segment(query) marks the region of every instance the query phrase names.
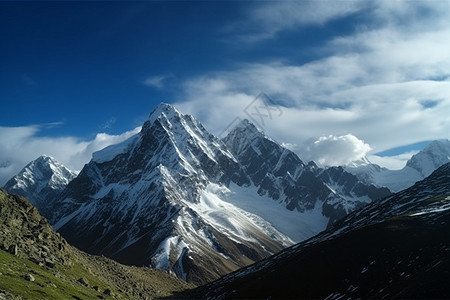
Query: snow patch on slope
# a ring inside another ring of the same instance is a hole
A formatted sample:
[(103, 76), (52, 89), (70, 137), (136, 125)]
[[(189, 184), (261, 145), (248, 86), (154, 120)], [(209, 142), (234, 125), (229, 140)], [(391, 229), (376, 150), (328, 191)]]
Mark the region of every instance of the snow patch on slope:
[(199, 202), (195, 203), (186, 202), (185, 204), (202, 216), (207, 222), (217, 230), (226, 235), (232, 240), (239, 242), (239, 239), (255, 242), (257, 233), (261, 231), (278, 242), (285, 246), (289, 246), (293, 244), (293, 240), (279, 231), (271, 224), (256, 214), (238, 207), (229, 201), (229, 197), (234, 194), (226, 187), (211, 183), (201, 192)]
[(102, 163), (110, 161), (114, 159), (117, 155), (121, 154), (126, 153), (131, 149), (132, 149), (139, 138), (139, 134), (135, 134), (135, 135), (120, 143), (112, 145), (109, 146), (92, 154), (92, 160), (97, 163)]
[(249, 187), (245, 188), (232, 184), (230, 187), (230, 194), (226, 201), (242, 209), (258, 216), (267, 221), (275, 228), (279, 231), (288, 236), (296, 243), (305, 240), (326, 229), (329, 219), (322, 215), (322, 202), (316, 201), (314, 209), (303, 212), (289, 210), (282, 204), (266, 196), (260, 196), (257, 192), (257, 187)]
[(246, 240), (254, 240), (251, 234), (254, 229), (260, 229), (269, 236), (287, 246), (291, 245), (295, 242), (302, 241), (316, 234), (325, 229), (328, 223), (328, 218), (322, 215), (322, 203), (318, 201), (314, 209), (301, 213), (297, 211), (291, 211), (287, 209), (280, 203), (266, 196), (259, 196), (256, 187), (240, 187), (232, 183), (229, 188), (210, 183), (202, 193), (199, 202), (194, 204), (186, 203), (201, 215), (218, 230), (225, 233), (232, 239), (234, 235)]

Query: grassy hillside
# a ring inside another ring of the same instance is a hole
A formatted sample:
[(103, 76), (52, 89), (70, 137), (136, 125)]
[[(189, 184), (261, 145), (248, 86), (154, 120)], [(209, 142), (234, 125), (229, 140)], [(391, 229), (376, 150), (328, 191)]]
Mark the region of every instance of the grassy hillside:
[(169, 296), (176, 292), (194, 287), (166, 272), (147, 268), (140, 268), (122, 265), (104, 257), (93, 256), (82, 252), (69, 245), (59, 234), (54, 232), (49, 224), (25, 198), (8, 194), (0, 189), (0, 299), (149, 299)]

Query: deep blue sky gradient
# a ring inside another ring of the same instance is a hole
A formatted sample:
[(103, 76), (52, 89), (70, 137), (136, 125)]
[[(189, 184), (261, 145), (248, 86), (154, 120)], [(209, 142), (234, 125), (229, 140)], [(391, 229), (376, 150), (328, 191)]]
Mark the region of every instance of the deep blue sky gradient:
[[(53, 126), (47, 126), (44, 133), (48, 135), (71, 135), (89, 139), (101, 130), (115, 135), (140, 125), (154, 106), (161, 101), (170, 102), (179, 101), (183, 96), (181, 82), (192, 77), (216, 70), (226, 70), (238, 64), (269, 61), (280, 58), (291, 63), (301, 64), (321, 56), (320, 45), (331, 37), (354, 30), (351, 17), (333, 22), (327, 26), (309, 26), (282, 32), (274, 39), (264, 40), (258, 43), (240, 43), (229, 37), (239, 33), (240, 28), (227, 29), (228, 24), (242, 18), (247, 8), (255, 3), (249, 2), (225, 1), (171, 1), (167, 2), (0, 2), (0, 35), (3, 41), (0, 50), (0, 98), (2, 109), (1, 126), (21, 126), (59, 122)], [(165, 88), (160, 90), (141, 84), (147, 77), (166, 75)]]

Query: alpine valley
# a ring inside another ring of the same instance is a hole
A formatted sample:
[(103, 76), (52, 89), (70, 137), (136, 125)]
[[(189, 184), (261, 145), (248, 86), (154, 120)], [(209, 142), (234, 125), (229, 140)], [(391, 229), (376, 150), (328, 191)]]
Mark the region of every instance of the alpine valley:
[[(304, 162), (293, 152), (281, 146), (248, 121), (244, 119), (221, 140), (209, 132), (194, 117), (181, 113), (171, 105), (162, 103), (153, 110), (139, 133), (125, 141), (94, 153), (92, 158), (77, 175), (48, 156), (43, 156), (32, 162), (6, 184), (5, 189), (28, 198), (70, 244), (88, 253), (106, 256), (126, 265), (147, 266), (166, 270), (187, 281), (199, 285), (205, 284), (258, 261), (262, 262), (227, 277), (183, 297), (198, 295), (250, 297), (253, 288), (229, 294), (236, 286), (233, 280), (247, 276), (253, 281), (253, 271), (277, 264), (281, 257), (289, 257), (312, 244), (321, 246), (361, 224), (371, 225), (411, 211), (395, 210), (397, 203), (413, 203), (413, 191), (419, 191), (416, 185), (402, 193), (392, 194), (425, 178), (434, 170), (448, 161), (450, 150), (445, 141), (436, 141), (409, 161), (404, 170), (391, 171), (365, 161), (350, 166), (322, 168), (311, 162)], [(430, 192), (419, 199), (429, 199), (443, 194)], [(383, 210), (396, 212), (373, 221)], [(414, 213), (429, 211), (435, 208), (425, 207), (421, 210), (414, 210)], [(420, 188), (425, 188), (430, 181), (423, 180)], [(277, 296), (277, 294), (260, 294), (261, 297)], [(281, 272), (275, 267), (274, 276)], [(304, 293), (305, 297), (319, 295)], [(332, 295), (333, 288), (325, 296)], [(280, 266), (290, 264), (284, 261)], [(285, 294), (290, 298), (295, 294)]]

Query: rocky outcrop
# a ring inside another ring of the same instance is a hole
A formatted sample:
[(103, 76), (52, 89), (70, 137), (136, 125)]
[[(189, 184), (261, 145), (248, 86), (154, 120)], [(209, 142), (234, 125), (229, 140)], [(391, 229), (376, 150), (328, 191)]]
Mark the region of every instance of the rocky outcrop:
[(71, 261), (67, 252), (68, 243), (58, 233), (54, 232), (51, 226), (47, 223), (46, 219), (41, 216), (36, 208), (32, 206), (28, 200), (20, 196), (7, 194), (4, 190), (0, 190), (0, 249), (1, 249), (19, 257), (27, 258), (36, 263), (42, 265), (52, 268), (57, 264), (70, 265)]

